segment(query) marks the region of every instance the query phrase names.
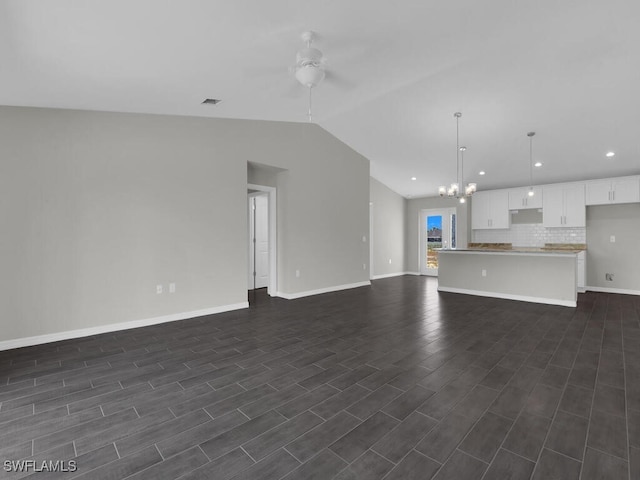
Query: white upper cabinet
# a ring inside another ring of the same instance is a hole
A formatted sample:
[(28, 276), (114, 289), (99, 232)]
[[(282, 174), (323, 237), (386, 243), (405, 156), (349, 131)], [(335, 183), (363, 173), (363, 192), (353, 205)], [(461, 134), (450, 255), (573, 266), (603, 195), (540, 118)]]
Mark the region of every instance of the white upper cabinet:
[(475, 193), (472, 198), (472, 229), (508, 229), (510, 225), (509, 205), (508, 190), (495, 190)]
[(585, 185), (581, 183), (577, 184), (564, 184), (543, 186), (543, 227), (584, 227), (586, 222)]
[(508, 192), (508, 198), (509, 210), (534, 209), (542, 208), (543, 204), (542, 200), (543, 192), (542, 187), (533, 187), (534, 196), (529, 196), (530, 188), (527, 187), (510, 189)]
[(610, 179), (590, 181), (586, 183), (586, 205), (601, 205), (610, 204), (633, 203), (640, 202), (640, 177), (624, 177)]

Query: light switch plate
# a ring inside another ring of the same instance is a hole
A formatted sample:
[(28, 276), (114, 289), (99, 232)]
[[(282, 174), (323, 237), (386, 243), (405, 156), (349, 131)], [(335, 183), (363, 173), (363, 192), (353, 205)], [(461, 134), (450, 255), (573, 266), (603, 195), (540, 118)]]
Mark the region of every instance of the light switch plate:
[(616, 238), (615, 235), (611, 235), (610, 238), (610, 243), (614, 243), (616, 242)]

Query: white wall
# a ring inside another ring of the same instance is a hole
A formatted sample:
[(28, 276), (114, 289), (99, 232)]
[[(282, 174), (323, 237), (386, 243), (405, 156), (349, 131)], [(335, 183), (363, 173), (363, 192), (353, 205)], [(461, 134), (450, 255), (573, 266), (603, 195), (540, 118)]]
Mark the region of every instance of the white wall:
[[(0, 247), (0, 295), (1, 341), (112, 324), (219, 307), (243, 305), (247, 298), (247, 160), (288, 169), (278, 187), (281, 229), (279, 285), (283, 292), (296, 292), (366, 281), (368, 276), (360, 264), (368, 258), (368, 245), (362, 245), (361, 236), (368, 233), (369, 162), (316, 125), (8, 107), (0, 107), (0, 219), (2, 231)], [(177, 293), (156, 295), (155, 284), (163, 284), (166, 292), (168, 282), (177, 282)], [(293, 273), (297, 267), (303, 272), (299, 279)]]
[(406, 256), (405, 245), (406, 223), (407, 200), (372, 177), (370, 183), (370, 200), (372, 204), (373, 220), (373, 269), (372, 273), (374, 278), (382, 276), (388, 276), (396, 274), (401, 274), (406, 271)]
[[(592, 206), (587, 207), (587, 253), (586, 262), (588, 287), (610, 288), (640, 292), (640, 204), (628, 204), (624, 205), (614, 205)], [(605, 281), (605, 273), (614, 273), (613, 281)], [(611, 235), (615, 235), (615, 243), (610, 242)]]
[(434, 197), (419, 198), (409, 199), (407, 203), (407, 215), (406, 226), (407, 224), (406, 245), (407, 271), (415, 273), (420, 272), (419, 257), (419, 219), (420, 211), (426, 209), (451, 208), (456, 208), (457, 222), (458, 244), (457, 248), (466, 248), (469, 240), (470, 228), (470, 201), (460, 205), (459, 200), (448, 198)]

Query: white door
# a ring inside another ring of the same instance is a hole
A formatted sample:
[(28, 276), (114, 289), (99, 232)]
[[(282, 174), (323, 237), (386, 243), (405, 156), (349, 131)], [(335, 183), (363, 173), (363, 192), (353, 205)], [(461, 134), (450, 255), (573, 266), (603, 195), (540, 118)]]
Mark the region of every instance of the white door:
[(422, 275), (438, 276), (438, 253), (437, 249), (444, 248), (450, 248), (455, 249), (457, 246), (457, 217), (455, 208), (446, 208), (448, 209), (426, 210), (422, 210), (420, 214), (420, 271)]
[(268, 286), (269, 278), (269, 244), (268, 197), (265, 193), (258, 195), (252, 195), (249, 197), (250, 237), (249, 245), (250, 249), (249, 256), (249, 289), (260, 288), (264, 288)]

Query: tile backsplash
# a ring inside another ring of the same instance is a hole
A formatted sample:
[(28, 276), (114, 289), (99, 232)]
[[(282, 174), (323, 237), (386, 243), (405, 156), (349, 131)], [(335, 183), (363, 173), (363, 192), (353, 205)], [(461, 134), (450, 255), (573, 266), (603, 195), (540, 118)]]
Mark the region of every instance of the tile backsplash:
[(480, 243), (510, 243), (514, 246), (531, 247), (542, 247), (546, 243), (586, 243), (586, 227), (562, 228), (546, 228), (540, 223), (532, 224), (512, 224), (510, 229), (498, 230), (473, 230), (473, 241)]

